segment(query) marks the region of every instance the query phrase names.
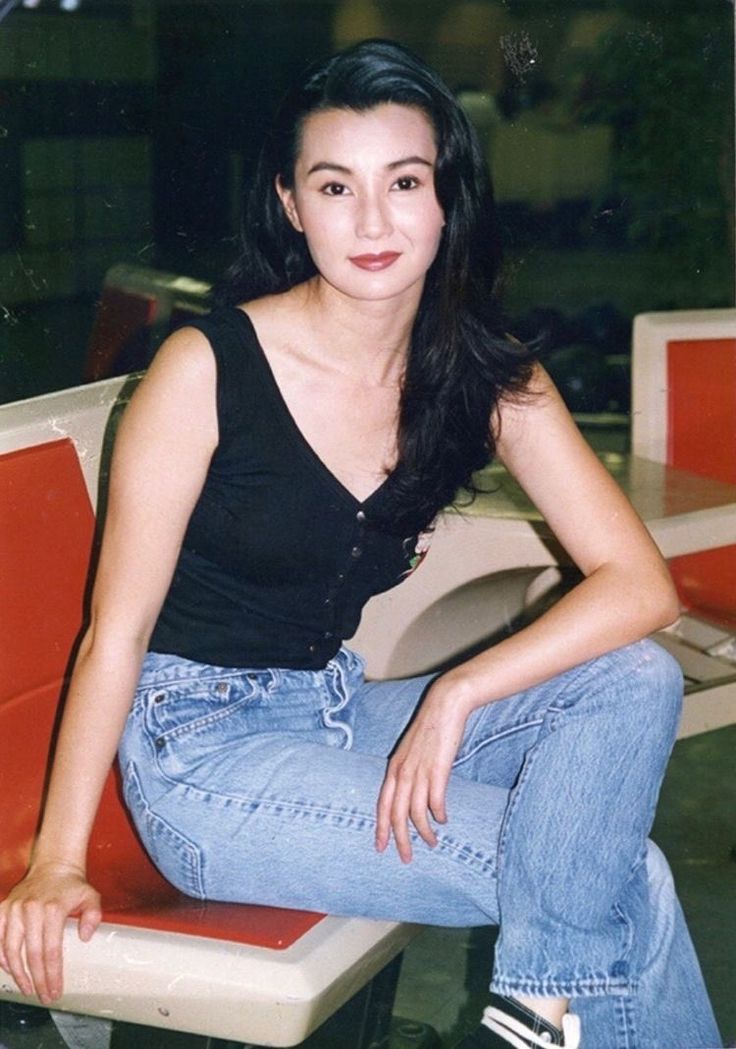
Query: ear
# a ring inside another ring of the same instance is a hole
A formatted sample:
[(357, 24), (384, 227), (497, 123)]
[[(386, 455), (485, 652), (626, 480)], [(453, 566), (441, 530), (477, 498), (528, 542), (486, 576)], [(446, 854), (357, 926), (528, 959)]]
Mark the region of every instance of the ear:
[(280, 174), (275, 177), (275, 189), (280, 199), (286, 215), (293, 227), (299, 232), (303, 232), (303, 228), (300, 221), (293, 192), (292, 190), (284, 186)]

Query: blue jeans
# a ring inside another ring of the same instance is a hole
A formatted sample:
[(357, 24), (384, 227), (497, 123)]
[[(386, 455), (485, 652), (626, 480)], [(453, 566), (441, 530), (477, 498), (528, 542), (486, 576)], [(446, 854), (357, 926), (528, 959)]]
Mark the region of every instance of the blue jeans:
[(448, 823), (436, 827), (439, 842), (433, 850), (416, 837), (412, 863), (403, 865), (392, 847), (380, 854), (374, 848), (375, 806), (389, 755), (432, 678), (366, 683), (361, 658), (344, 648), (322, 671), (248, 670), (207, 666), (169, 655), (148, 654), (120, 750), (126, 800), (146, 847), (165, 876), (183, 892), (199, 898), (248, 902), (440, 925), (500, 924), (491, 987), (502, 994), (570, 997), (582, 1021), (584, 1049), (712, 1049), (721, 1043), (666, 862), (647, 838), (663, 773), (675, 736), (682, 696), (679, 666), (657, 645), (645, 640), (579, 666), (546, 683), (472, 712), (448, 787)]

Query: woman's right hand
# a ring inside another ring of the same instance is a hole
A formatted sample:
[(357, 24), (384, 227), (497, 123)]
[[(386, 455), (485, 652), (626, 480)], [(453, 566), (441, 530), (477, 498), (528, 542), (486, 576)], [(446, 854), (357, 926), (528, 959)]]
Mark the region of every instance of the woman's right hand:
[(62, 994), (63, 980), (62, 938), (66, 919), (71, 915), (79, 915), (78, 931), (81, 940), (87, 942), (101, 922), (100, 896), (87, 881), (83, 870), (68, 864), (46, 863), (31, 869), (25, 877), (0, 904), (0, 965), (15, 981), (23, 994), (30, 995), (36, 993), (43, 1004), (48, 1005)]

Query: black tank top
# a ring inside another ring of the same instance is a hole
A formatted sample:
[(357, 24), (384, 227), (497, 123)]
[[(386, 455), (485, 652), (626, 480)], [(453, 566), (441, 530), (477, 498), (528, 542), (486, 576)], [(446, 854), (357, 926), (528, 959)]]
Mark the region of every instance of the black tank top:
[(151, 638), (149, 649), (219, 666), (303, 669), (321, 669), (357, 628), (363, 606), (370, 597), (397, 584), (414, 568), (427, 546), (426, 534), (403, 537), (394, 533), (386, 516), (392, 474), (365, 502), (359, 502), (326, 467), (302, 435), (284, 401), (248, 316), (241, 309), (227, 307), (191, 324), (208, 338), (216, 358), (219, 440), (202, 491), (190, 519), (172, 582)]

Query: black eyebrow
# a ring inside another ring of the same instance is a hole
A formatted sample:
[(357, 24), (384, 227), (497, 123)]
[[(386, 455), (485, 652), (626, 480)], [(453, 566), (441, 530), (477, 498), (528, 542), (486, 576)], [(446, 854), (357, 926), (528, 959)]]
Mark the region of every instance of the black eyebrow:
[(416, 155), (400, 159), (387, 165), (389, 171), (405, 165), (414, 164), (419, 164), (431, 168), (433, 167), (433, 163), (425, 158)]
[[(331, 171), (348, 175), (352, 174), (352, 170), (343, 165), (328, 161), (322, 161), (313, 165), (307, 172), (307, 176), (322, 171)], [(410, 156), (392, 162), (385, 166), (391, 171), (403, 166), (413, 164), (419, 164), (431, 168), (433, 167), (432, 162), (420, 156)]]

